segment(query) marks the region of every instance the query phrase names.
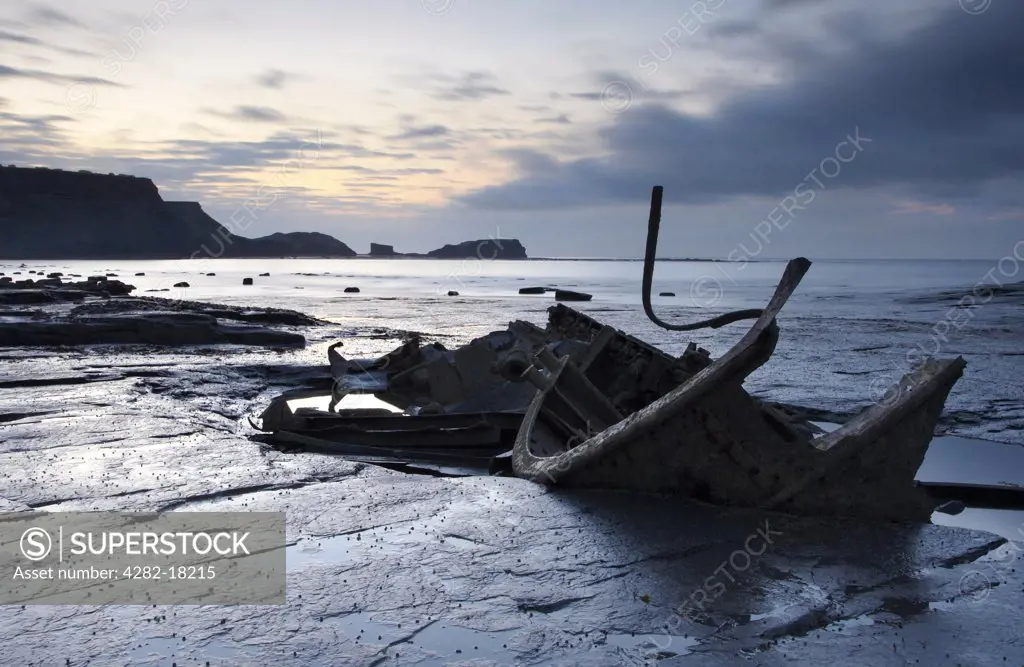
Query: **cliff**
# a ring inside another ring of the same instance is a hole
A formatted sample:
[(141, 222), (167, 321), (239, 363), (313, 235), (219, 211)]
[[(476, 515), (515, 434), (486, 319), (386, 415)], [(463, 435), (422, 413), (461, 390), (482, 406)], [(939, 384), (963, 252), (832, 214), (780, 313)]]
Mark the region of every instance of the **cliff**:
[(130, 257), (138, 254), (168, 257), (187, 255), (190, 251), (152, 181), (142, 178), (42, 169), (0, 168), (0, 256), (14, 258)]
[[(151, 179), (132, 176), (0, 165), (0, 259), (175, 259), (193, 257), (269, 258), (276, 257), (354, 257), (357, 253), (346, 244), (326, 234), (310, 232), (277, 233), (257, 238), (240, 237), (206, 213), (198, 202), (164, 201)], [(526, 250), (517, 239), (485, 239), (446, 245), (427, 254), (397, 253), (391, 245), (372, 243), (370, 257), (417, 257), (447, 259), (526, 259)]]
[(348, 257), (356, 254), (351, 248), (331, 236), (315, 233), (279, 233), (255, 239), (232, 235), (195, 202), (165, 202), (151, 179), (133, 176), (7, 166), (0, 166), (0, 257), (16, 259), (88, 259), (111, 258), (154, 259), (191, 257), (196, 254), (218, 257), (272, 257), (293, 256)]

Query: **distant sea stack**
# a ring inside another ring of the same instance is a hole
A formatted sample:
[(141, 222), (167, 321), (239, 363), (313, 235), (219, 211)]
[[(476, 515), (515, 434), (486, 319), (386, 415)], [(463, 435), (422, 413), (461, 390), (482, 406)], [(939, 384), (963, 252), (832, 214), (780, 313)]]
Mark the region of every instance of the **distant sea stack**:
[(486, 260), (493, 259), (527, 259), (525, 247), (516, 239), (481, 239), (483, 240), (468, 241), (453, 245), (449, 244), (439, 249), (428, 252), (427, 257), (443, 259), (477, 258)]
[(389, 257), (394, 256), (397, 254), (394, 249), (394, 245), (386, 245), (371, 242), (370, 247), (370, 256), (375, 257)]
[(457, 244), (449, 244), (425, 254), (421, 253), (403, 253), (395, 251), (394, 246), (375, 243), (371, 243), (369, 257), (380, 258), (415, 258), (438, 259), (527, 259), (526, 250), (518, 239), (483, 239), (481, 240), (467, 241)]
[(341, 241), (320, 233), (279, 233), (253, 239), (234, 235), (203, 211), (197, 202), (165, 202), (151, 179), (131, 176), (0, 165), (0, 257), (14, 259), (170, 259), (194, 257), (351, 257), (357, 254)]

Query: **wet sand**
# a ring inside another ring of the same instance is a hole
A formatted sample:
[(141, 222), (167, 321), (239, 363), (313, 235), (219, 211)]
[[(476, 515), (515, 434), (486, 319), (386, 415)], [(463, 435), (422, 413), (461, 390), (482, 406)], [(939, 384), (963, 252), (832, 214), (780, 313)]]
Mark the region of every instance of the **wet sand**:
[(519, 479), (410, 475), (316, 454), (279, 452), (253, 443), (247, 420), (273, 397), (323, 374), (328, 343), (342, 336), (351, 356), (372, 356), (399, 343), (392, 332), (339, 325), (282, 328), (308, 337), (306, 349), (101, 347), (66, 350), (0, 349), (0, 504), (6, 509), (78, 510), (285, 511), (288, 516), (288, 605), (279, 607), (0, 607), (0, 656), (5, 664), (313, 664), (585, 664), (603, 665), (860, 664), (999, 665), (1024, 663), (1018, 629), (1024, 621), (1024, 576), (1018, 547), (991, 533), (939, 526), (866, 524), (724, 509), (683, 500), (606, 492), (552, 491)]

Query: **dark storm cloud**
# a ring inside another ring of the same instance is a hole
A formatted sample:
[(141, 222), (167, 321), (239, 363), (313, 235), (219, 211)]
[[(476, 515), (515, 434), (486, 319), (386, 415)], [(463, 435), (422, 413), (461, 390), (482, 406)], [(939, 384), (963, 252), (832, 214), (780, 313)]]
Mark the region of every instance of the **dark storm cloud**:
[[(533, 152), (521, 151), (515, 156), (521, 178), (510, 183), (486, 188), (464, 197), (473, 206), (499, 208), (564, 207), (612, 201), (635, 201), (647, 198), (652, 184), (665, 184), (667, 198), (689, 201), (720, 201), (743, 195), (776, 195), (790, 191), (858, 127), (861, 137), (870, 139), (855, 163), (846, 165), (832, 187), (906, 186), (925, 193), (970, 194), (983, 184), (1001, 179), (1019, 179), (1024, 169), (1024, 88), (1018, 84), (1024, 63), (1024, 43), (1017, 28), (1024, 23), (1024, 2), (995, 2), (983, 15), (966, 14), (954, 2), (926, 25), (897, 40), (873, 38), (872, 21), (885, 21), (883, 15), (853, 21), (848, 13), (825, 23), (826, 29), (843, 30), (809, 55), (808, 48), (792, 49), (778, 43), (762, 45), (787, 74), (783, 83), (737, 92), (710, 117), (690, 115), (656, 105), (637, 104), (618, 115), (602, 135), (606, 156), (563, 163)], [(776, 8), (793, 2), (774, 2)]]

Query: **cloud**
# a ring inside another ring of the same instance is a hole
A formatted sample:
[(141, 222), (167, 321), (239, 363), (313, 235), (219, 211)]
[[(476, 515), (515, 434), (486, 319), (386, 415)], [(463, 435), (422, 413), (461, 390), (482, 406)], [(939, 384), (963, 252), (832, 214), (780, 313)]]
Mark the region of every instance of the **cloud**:
[(511, 95), (509, 91), (498, 86), (496, 78), (492, 74), (480, 71), (466, 73), (458, 78), (443, 76), (435, 77), (444, 83), (436, 88), (431, 95), (436, 99), (450, 101), (464, 101), (479, 100), (495, 96)]
[(419, 139), (446, 136), (450, 132), (449, 128), (443, 125), (428, 125), (430, 126), (411, 127), (400, 133), (389, 138), (395, 140), (402, 140)]
[(559, 115), (550, 117), (538, 118), (534, 122), (540, 123), (563, 124), (571, 124), (572, 122), (569, 116), (565, 114), (559, 114)]
[(757, 21), (737, 19), (735, 20), (725, 20), (710, 24), (707, 28), (709, 34), (716, 38), (727, 38), (746, 37), (761, 34), (761, 27)]
[[(688, 90), (663, 90), (655, 89), (646, 84), (640, 85), (627, 74), (611, 71), (602, 71), (595, 74), (594, 78), (598, 86), (596, 90), (584, 92), (569, 93), (567, 97), (594, 102), (608, 102), (611, 93), (628, 91), (629, 98), (634, 101), (644, 100), (651, 101), (671, 101), (686, 98), (694, 93)], [(551, 93), (551, 98), (556, 99), (560, 97), (559, 93)]]
[(0, 151), (1, 162), (18, 164), (35, 163), (40, 161), (28, 156), (40, 155), (54, 149), (65, 150), (68, 140), (64, 125), (78, 121), (73, 117), (59, 114), (37, 115), (16, 114), (5, 110), (7, 106), (0, 97), (0, 134), (3, 138), (3, 147)]
[(249, 122), (258, 122), (263, 123), (268, 122), (279, 123), (283, 123), (289, 120), (285, 114), (271, 107), (250, 105), (239, 105), (230, 111), (226, 112), (209, 109), (203, 110), (207, 113), (225, 118)]
[(29, 15), (29, 21), (34, 24), (43, 26), (54, 27), (68, 27), (87, 28), (85, 24), (68, 14), (57, 9), (44, 5), (35, 5)]
[(33, 79), (49, 83), (60, 84), (70, 84), (74, 83), (96, 85), (104, 85), (124, 88), (124, 84), (93, 76), (80, 77), (58, 74), (41, 70), (19, 69), (0, 64), (0, 79), (11, 78)]
[(985, 219), (993, 221), (1020, 221), (1024, 222), (1024, 207), (1014, 209), (1006, 210), (991, 214)]
[(23, 44), (36, 45), (42, 44), (41, 40), (28, 36), (10, 32), (0, 29), (0, 41), (4, 41)]
[(736, 90), (709, 115), (690, 114), (641, 99), (613, 119), (600, 135), (602, 156), (561, 162), (533, 151), (511, 156), (519, 177), (509, 183), (483, 188), (463, 197), (464, 202), (484, 208), (552, 208), (647, 200), (652, 184), (666, 185), (666, 199), (693, 202), (720, 202), (743, 196), (777, 196), (789, 192), (836, 151), (837, 145), (860, 133), (864, 152), (827, 187), (870, 188), (901, 188), (944, 199), (973, 196), (984, 183), (1010, 178), (1019, 186), (1024, 170), (1024, 89), (1019, 84), (1019, 66), (1024, 60), (1024, 44), (1015, 27), (1024, 24), (1024, 3), (995, 3), (982, 15), (968, 15), (956, 5), (931, 12), (928, 20), (897, 36), (880, 37), (865, 20), (835, 20), (823, 23), (828, 35), (795, 51), (777, 43), (762, 44), (762, 50), (785, 75), (777, 82)]
[(298, 78), (297, 75), (277, 69), (268, 69), (256, 77), (257, 84), (263, 87), (273, 89), (280, 89), (284, 88), (286, 84)]
[(351, 171), (366, 175), (393, 176), (422, 175), (436, 175), (445, 173), (443, 169), (429, 168), (411, 168), (389, 169), (383, 170), (366, 167), (362, 165), (344, 165), (333, 168), (336, 170), (343, 171)]
[[(225, 141), (193, 139), (137, 144), (123, 150), (106, 150), (100, 153), (83, 149), (73, 149), (60, 125), (77, 119), (64, 116), (17, 116), (0, 110), (0, 136), (5, 137), (0, 147), (0, 162), (25, 165), (38, 164), (71, 170), (88, 169), (98, 172), (129, 173), (147, 177), (174, 192), (187, 190), (213, 201), (224, 201), (239, 197), (250, 198), (266, 173), (281, 187), (301, 187), (309, 171), (335, 169), (339, 161), (380, 159), (389, 161), (414, 159), (416, 154), (374, 150), (360, 145), (334, 142), (328, 133), (292, 130), (275, 133), (259, 141)], [(384, 170), (379, 175), (403, 175), (403, 169)], [(411, 167), (410, 174), (420, 171)]]
[(779, 9), (787, 9), (791, 7), (796, 7), (815, 4), (819, 5), (826, 4), (828, 0), (764, 0), (763, 6), (766, 10)]
[(926, 202), (911, 200), (900, 200), (895, 202), (896, 208), (889, 212), (890, 215), (914, 215), (925, 214), (945, 216), (955, 214), (957, 210), (954, 206), (945, 203), (941, 204), (933, 204)]
[(49, 43), (31, 36), (19, 33), (15, 33), (0, 29), (0, 42), (6, 42), (48, 49), (69, 55), (87, 57), (95, 55), (89, 52), (82, 50)]

